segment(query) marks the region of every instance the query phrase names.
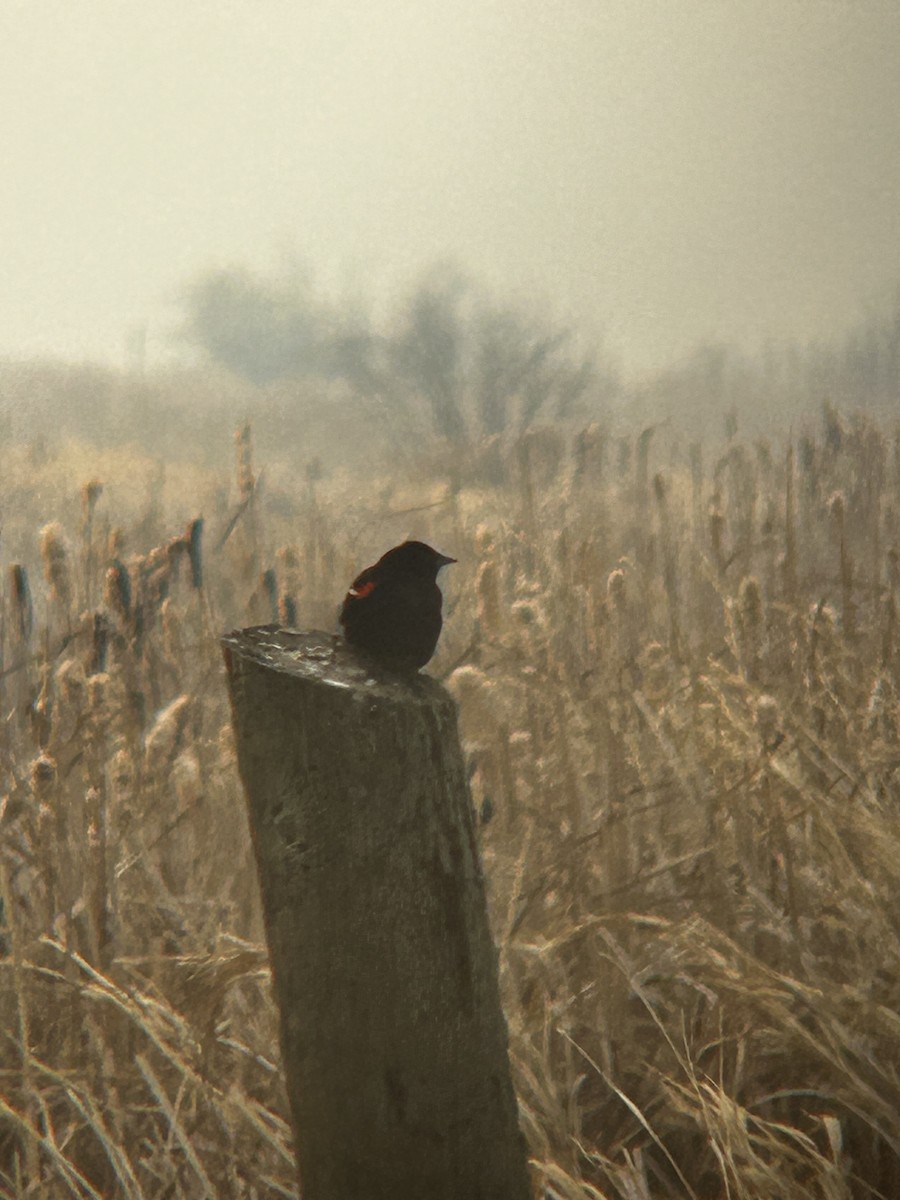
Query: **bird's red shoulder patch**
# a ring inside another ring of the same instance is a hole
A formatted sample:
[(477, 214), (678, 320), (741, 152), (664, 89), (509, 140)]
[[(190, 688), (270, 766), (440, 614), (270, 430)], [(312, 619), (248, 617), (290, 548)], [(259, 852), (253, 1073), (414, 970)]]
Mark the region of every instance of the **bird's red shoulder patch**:
[(375, 582), (371, 580), (360, 585), (351, 587), (348, 594), (354, 599), (360, 599), (370, 595), (377, 585)]

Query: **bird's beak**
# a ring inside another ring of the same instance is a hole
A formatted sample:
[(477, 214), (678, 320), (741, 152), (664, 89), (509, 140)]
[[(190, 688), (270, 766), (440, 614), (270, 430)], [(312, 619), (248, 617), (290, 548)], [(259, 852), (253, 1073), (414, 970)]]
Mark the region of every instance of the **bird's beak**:
[(457, 562), (455, 558), (443, 555), (439, 555), (440, 562), (438, 570), (439, 568), (440, 570), (443, 566), (453, 564)]

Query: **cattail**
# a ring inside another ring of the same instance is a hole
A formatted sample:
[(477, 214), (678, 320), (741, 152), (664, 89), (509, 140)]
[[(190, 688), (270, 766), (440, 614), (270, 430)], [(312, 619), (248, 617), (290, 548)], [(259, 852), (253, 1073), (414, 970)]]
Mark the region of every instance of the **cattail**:
[(447, 681), (447, 687), (459, 706), (460, 724), (463, 741), (469, 746), (479, 746), (490, 741), (500, 715), (497, 711), (497, 691), (483, 671), (470, 664), (456, 668)]
[(713, 498), (712, 504), (709, 514), (709, 526), (710, 540), (713, 558), (718, 574), (723, 575), (727, 565), (725, 555), (724, 545), (725, 529), (725, 518), (721, 510), (721, 498), (717, 492)]
[(703, 467), (703, 451), (701, 442), (692, 442), (689, 448), (689, 457), (691, 476), (692, 510), (692, 518), (696, 530), (702, 522)]
[(627, 576), (625, 570), (621, 567), (617, 567), (608, 575), (606, 587), (607, 597), (611, 609), (619, 613), (625, 613), (627, 606), (628, 593)]
[(61, 526), (55, 521), (42, 528), (40, 535), (40, 553), (43, 565), (44, 575), (52, 596), (62, 609), (68, 610), (71, 604), (73, 591), (71, 570), (68, 552)]
[(224, 768), (230, 767), (236, 761), (236, 750), (233, 726), (230, 721), (226, 721), (220, 728), (217, 741), (219, 760), (219, 765)]
[(565, 453), (565, 442), (557, 431), (548, 427), (531, 427), (522, 434), (517, 444), (519, 466), (537, 486), (542, 486), (549, 481), (557, 478), (560, 471), (561, 461)]
[(182, 656), (183, 645), (182, 638), (182, 625), (180, 613), (170, 597), (163, 601), (159, 611), (159, 618), (163, 644), (166, 654), (172, 663), (183, 661)]
[(295, 595), (301, 591), (300, 556), (295, 546), (291, 544), (285, 544), (279, 548), (276, 554), (276, 561), (279, 578), (284, 592)]
[(838, 622), (836, 613), (830, 605), (821, 601), (810, 607), (810, 625), (808, 659), (809, 679), (818, 670), (820, 651), (824, 651), (826, 658), (834, 651)]
[(181, 747), (190, 711), (190, 698), (186, 695), (181, 695), (159, 712), (145, 739), (145, 759), (149, 769), (160, 771), (167, 768)]
[(742, 581), (738, 592), (739, 609), (742, 625), (747, 629), (759, 629), (763, 619), (763, 599), (761, 590), (758, 580), (752, 576), (747, 576)]
[(853, 599), (853, 563), (846, 537), (846, 514), (844, 498), (842, 492), (835, 492), (829, 500), (829, 509), (837, 529), (839, 548), (839, 568), (842, 596), (842, 623), (845, 636), (849, 638), (855, 634), (855, 603)]
[(824, 633), (831, 641), (838, 628), (838, 618), (834, 609), (830, 604), (819, 602), (810, 606), (810, 616), (813, 625), (820, 633)]
[(104, 788), (92, 786), (87, 789), (84, 800), (84, 810), (88, 849), (83, 885), (84, 914), (87, 921), (91, 961), (108, 968), (112, 960), (114, 920), (110, 891), (110, 864), (107, 854), (108, 820), (106, 792)]
[[(85, 670), (81, 662), (76, 659), (65, 659), (56, 670), (53, 677), (55, 703), (53, 713), (53, 746), (70, 745), (81, 729), (87, 698)], [(50, 740), (46, 739), (43, 745), (50, 745)]]
[(763, 748), (768, 751), (775, 750), (782, 739), (780, 731), (780, 714), (778, 702), (773, 696), (766, 694), (759, 697), (755, 707), (755, 718), (757, 729)]
[(237, 482), (239, 495), (242, 501), (248, 500), (253, 492), (256, 482), (253, 472), (251, 431), (251, 426), (249, 422), (235, 432)]
[(182, 809), (188, 808), (199, 800), (203, 793), (203, 777), (199, 761), (193, 749), (188, 748), (180, 752), (173, 761), (171, 771), (171, 777), (178, 801)]
[(798, 443), (798, 448), (799, 464), (801, 469), (810, 481), (814, 480), (816, 461), (816, 447), (814, 441), (808, 436), (800, 436)]
[(319, 500), (316, 487), (323, 474), (322, 463), (316, 457), (311, 462), (307, 462), (304, 472), (306, 476), (306, 511), (304, 522), (306, 533), (304, 552), (304, 557), (306, 568), (306, 577), (314, 594), (318, 594), (319, 586), (319, 552), (322, 547), (322, 512), (319, 508)]
[(324, 523), (319, 524), (318, 557), (320, 569), (320, 578), (325, 579), (333, 578), (335, 567), (335, 550), (334, 541), (324, 535)]
[(279, 548), (276, 554), (276, 560), (278, 565), (285, 577), (290, 578), (292, 573), (296, 573), (300, 565), (300, 559), (295, 547), (289, 544), (286, 544)]
[(518, 625), (530, 628), (546, 626), (546, 621), (542, 609), (537, 601), (530, 599), (521, 599), (513, 602), (511, 611)]
[(489, 557), (495, 551), (496, 539), (493, 531), (489, 525), (485, 523), (481, 523), (475, 528), (474, 539), (474, 543), (477, 554), (481, 558)]
[(196, 518), (190, 523), (185, 538), (190, 566), (192, 587), (196, 590), (201, 590), (203, 585), (202, 541), (204, 518)]
[(796, 597), (798, 569), (797, 559), (796, 520), (794, 494), (794, 448), (791, 442), (786, 450), (785, 483), (785, 534), (783, 564), (784, 589), (788, 599), (792, 600)]
[(116, 560), (123, 554), (125, 546), (125, 538), (123, 530), (119, 527), (114, 527), (109, 530), (106, 549), (106, 556), (111, 560)]
[(184, 545), (181, 539), (177, 538), (153, 548), (143, 559), (139, 560), (139, 574), (141, 582), (141, 599), (145, 614), (158, 614), (163, 602), (169, 595), (170, 589), (178, 574), (178, 568)]
[(530, 758), (532, 754), (533, 739), (531, 733), (525, 730), (516, 730), (509, 733), (508, 743), (510, 748), (517, 760), (522, 760)]
[(127, 621), (131, 614), (132, 604), (132, 590), (131, 579), (127, 568), (123, 562), (116, 557), (108, 568), (105, 577), (104, 604), (123, 621)]
[(272, 622), (277, 624), (279, 617), (278, 594), (278, 588), (276, 572), (273, 568), (268, 568), (263, 573), (260, 580), (260, 587), (268, 602)]
[(605, 605), (597, 604), (593, 616), (596, 644), (602, 648), (606, 642), (610, 663), (610, 670), (607, 676), (610, 682), (620, 681), (622, 667), (633, 660), (636, 648), (635, 641), (634, 625), (630, 619), (630, 577), (627, 569), (628, 563), (624, 560), (610, 572), (606, 580)]
[(86, 682), (87, 688), (88, 706), (95, 717), (106, 710), (110, 681), (110, 676), (105, 673), (96, 673), (89, 676)]
[(100, 612), (93, 614), (92, 627), (92, 650), (89, 671), (91, 675), (105, 673), (108, 665), (108, 655), (110, 636), (110, 625), (106, 616)]
[(509, 820), (515, 800), (504, 722), (506, 704), (502, 688), (476, 666), (462, 666), (452, 673), (448, 681), (448, 689), (460, 708), (460, 731), (472, 769), (478, 768), (475, 803), (481, 798), (482, 818), (487, 810), (492, 812), (497, 799), (505, 821)]
[(31, 761), (30, 772), (31, 790), (37, 800), (45, 797), (57, 779), (57, 766), (56, 761), (51, 755), (42, 752)]
[(547, 642), (548, 624), (546, 614), (541, 604), (535, 599), (518, 599), (509, 607), (515, 636), (524, 661), (528, 664), (543, 669), (547, 667)]
[(668, 484), (662, 473), (657, 473), (653, 479), (653, 490), (657, 508), (661, 549), (663, 564), (663, 579), (668, 609), (670, 645), (676, 655), (680, 653), (681, 637), (679, 614), (678, 576), (676, 554), (676, 541), (672, 533), (670, 515), (668, 504)]
[(95, 507), (103, 491), (103, 484), (95, 479), (83, 485), (81, 491), (81, 498), (84, 528), (89, 528), (92, 522)]
[(575, 463), (573, 481), (577, 487), (585, 486), (589, 481), (596, 484), (600, 482), (603, 465), (603, 457), (605, 449), (605, 440), (600, 423), (594, 422), (578, 433), (575, 438), (573, 447)]
[(824, 401), (822, 411), (826, 446), (833, 456), (840, 452), (847, 431), (840, 417), (830, 402)]
[(189, 545), (185, 535), (170, 538), (165, 547), (169, 571), (170, 581), (173, 585), (179, 580), (181, 572), (181, 564), (189, 555)]
[(776, 511), (774, 501), (772, 497), (765, 497), (763, 507), (760, 519), (760, 532), (763, 538), (768, 539), (773, 535), (776, 525)]
[(655, 426), (651, 426), (644, 429), (639, 436), (637, 442), (637, 448), (635, 474), (636, 492), (638, 503), (646, 503), (649, 487), (649, 458), (652, 439), (655, 432)]
[(746, 446), (739, 444), (733, 447), (728, 457), (728, 474), (727, 479), (730, 496), (730, 508), (734, 515), (732, 521), (735, 542), (742, 547), (750, 547), (753, 542), (754, 513), (757, 499), (757, 477), (753, 461)]
[(279, 594), (278, 599), (278, 622), (284, 627), (295, 628), (297, 624), (297, 608), (295, 600), (286, 590), (282, 589)]
[(133, 785), (135, 776), (134, 763), (127, 749), (121, 748), (114, 753), (109, 762), (108, 775), (111, 784), (117, 794), (117, 798), (121, 798)]
[(81, 493), (82, 513), (82, 534), (84, 542), (82, 564), (82, 574), (84, 589), (83, 602), (89, 610), (93, 605), (94, 569), (95, 553), (93, 541), (93, 524), (95, 507), (103, 491), (103, 485), (97, 479), (82, 485)]
[(234, 544), (235, 564), (243, 580), (249, 582), (260, 574), (260, 554), (257, 504), (261, 478), (253, 473), (251, 427), (248, 423), (235, 433), (237, 460), (236, 472), (239, 504), (229, 523), (227, 530), (220, 540), (220, 546), (228, 539), (238, 524), (242, 521), (242, 535)]
[(33, 605), (26, 567), (20, 564), (13, 564), (11, 568), (11, 583), (16, 622), (16, 626), (22, 639), (26, 641), (30, 638), (33, 630)]
[(67, 705), (80, 708), (84, 703), (86, 696), (86, 676), (81, 663), (74, 659), (67, 659), (58, 668), (55, 675), (56, 686), (61, 700)]
[(478, 567), (475, 584), (476, 596), (476, 610), (479, 627), (482, 632), (490, 636), (498, 636), (502, 628), (502, 605), (500, 593), (500, 582), (498, 566), (494, 558), (486, 558)]
[(143, 641), (147, 626), (147, 621), (145, 615), (145, 607), (143, 602), (138, 602), (133, 607), (129, 629), (132, 648), (140, 655), (143, 651)]
[(759, 581), (754, 576), (747, 576), (741, 582), (738, 593), (737, 614), (739, 650), (746, 677), (751, 682), (756, 682), (759, 677), (764, 634), (764, 603)]
[(529, 440), (521, 436), (515, 446), (522, 500), (523, 554), (526, 573), (531, 577), (535, 568), (534, 549), (538, 538), (535, 491)]
[(873, 684), (869, 707), (869, 723), (890, 745), (896, 744), (898, 736), (898, 718), (900, 714), (894, 685), (889, 677), (879, 676)]
[(641, 655), (639, 664), (643, 685), (643, 690), (648, 699), (658, 702), (663, 700), (667, 694), (671, 681), (671, 660), (665, 648), (658, 641), (651, 641), (645, 647)]
[(42, 748), (46, 747), (50, 740), (54, 725), (54, 706), (51, 698), (49, 686), (49, 671), (45, 670), (41, 690), (27, 709), (34, 741)]
[(829, 499), (828, 504), (829, 512), (838, 525), (843, 534), (843, 527), (845, 508), (843, 493), (836, 491)]
[(277, 601), (277, 620), (282, 626), (292, 628), (297, 626), (297, 605), (296, 596), (300, 589), (300, 559), (295, 546), (287, 544), (280, 547), (276, 553), (277, 570), (280, 583)]
[(625, 479), (629, 472), (631, 464), (632, 450), (631, 440), (627, 437), (620, 437), (618, 443), (617, 472), (620, 478)]

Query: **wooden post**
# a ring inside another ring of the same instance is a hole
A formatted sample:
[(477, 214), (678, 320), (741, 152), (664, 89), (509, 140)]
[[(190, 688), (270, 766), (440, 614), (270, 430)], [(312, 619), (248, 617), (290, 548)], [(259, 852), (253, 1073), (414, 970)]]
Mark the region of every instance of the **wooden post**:
[(263, 626), (234, 633), (223, 639), (240, 768), (249, 810), (281, 1028), (284, 1064), (304, 1200), (527, 1200), (531, 1193), (508, 1062), (507, 1041), (475, 832), (452, 699), (436, 681), (421, 675), (407, 681), (384, 674), (373, 678), (340, 638)]

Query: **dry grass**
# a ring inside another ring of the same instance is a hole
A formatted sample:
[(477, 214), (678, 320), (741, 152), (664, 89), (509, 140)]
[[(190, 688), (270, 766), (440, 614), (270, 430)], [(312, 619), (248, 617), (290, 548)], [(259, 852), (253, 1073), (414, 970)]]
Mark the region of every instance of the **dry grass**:
[[(893, 433), (831, 414), (823, 432), (788, 448), (731, 441), (713, 461), (662, 443), (660, 433), (615, 436), (593, 427), (569, 445), (541, 430), (505, 450), (488, 446), (493, 484), (450, 489), (438, 479), (360, 499), (311, 469), (298, 481), (263, 489), (248, 435), (238, 437), (236, 484), (170, 465), (160, 501), (128, 492), (114, 450), (100, 456), (36, 463), (17, 450), (7, 465), (0, 502), (14, 517), (3, 578), (0, 756), (0, 1012), (0, 1192), (14, 1196), (234, 1197), (293, 1194), (291, 1148), (248, 837), (234, 763), (216, 635), (227, 626), (293, 616), (304, 626), (328, 622), (352, 571), (407, 533), (433, 540), (461, 560), (448, 582), (448, 627), (435, 669), (458, 694), (483, 840), (522, 1117), (542, 1195), (584, 1197), (890, 1197), (900, 1194), (900, 852), (897, 785), (900, 442)], [(131, 478), (155, 478), (138, 462)]]

